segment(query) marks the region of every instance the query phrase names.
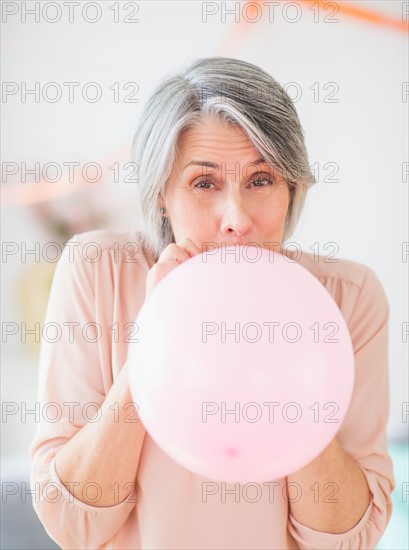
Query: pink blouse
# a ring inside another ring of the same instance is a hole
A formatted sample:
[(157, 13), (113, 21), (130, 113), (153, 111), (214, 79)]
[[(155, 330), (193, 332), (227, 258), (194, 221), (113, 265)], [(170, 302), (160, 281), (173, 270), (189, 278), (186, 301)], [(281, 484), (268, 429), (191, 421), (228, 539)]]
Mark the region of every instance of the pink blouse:
[[(135, 319), (144, 299), (147, 273), (153, 263), (152, 257), (140, 246), (138, 232), (95, 230), (76, 235), (68, 242), (56, 267), (46, 315), (47, 337), (42, 340), (39, 371), (39, 399), (42, 411), (45, 404), (54, 403), (59, 408), (42, 415), (29, 449), (31, 467), (30, 478), (34, 508), (50, 537), (64, 549), (235, 549), (374, 549), (389, 522), (392, 511), (390, 495), (395, 486), (392, 461), (388, 453), (386, 431), (389, 409), (388, 348), (389, 305), (381, 283), (373, 271), (365, 265), (343, 259), (330, 263), (303, 251), (299, 262), (321, 282), (337, 303), (348, 325), (354, 349), (356, 374), (354, 391), (348, 412), (337, 437), (340, 444), (362, 469), (372, 494), (371, 502), (360, 521), (348, 532), (336, 534), (317, 531), (302, 524), (292, 516), (290, 505), (281, 495), (287, 478), (280, 479), (273, 494), (265, 484), (258, 501), (252, 495), (235, 499), (234, 484), (225, 484), (225, 495), (221, 496), (222, 484), (218, 484), (216, 495), (202, 495), (203, 478), (188, 471), (168, 457), (146, 432), (137, 473), (138, 493), (111, 507), (99, 507), (84, 503), (73, 496), (59, 479), (54, 466), (55, 455), (86, 422), (82, 410), (83, 404), (94, 402), (101, 405), (127, 359), (127, 338), (118, 338), (118, 332)], [(95, 334), (89, 322), (103, 328), (96, 342), (89, 343)], [(48, 421), (47, 417), (55, 416), (58, 409), (61, 415), (57, 422)], [(75, 328), (86, 335), (77, 338)], [(76, 407), (63, 404), (69, 402), (82, 404)]]

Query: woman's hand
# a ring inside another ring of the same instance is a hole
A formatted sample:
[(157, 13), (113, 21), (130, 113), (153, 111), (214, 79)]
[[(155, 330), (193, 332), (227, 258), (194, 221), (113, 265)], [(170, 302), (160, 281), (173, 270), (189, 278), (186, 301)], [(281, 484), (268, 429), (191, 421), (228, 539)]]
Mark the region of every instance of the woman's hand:
[(160, 280), (179, 264), (201, 252), (200, 248), (190, 239), (186, 238), (174, 243), (169, 244), (162, 252), (158, 259), (158, 262), (152, 266), (148, 273), (146, 284), (145, 302), (151, 293)]

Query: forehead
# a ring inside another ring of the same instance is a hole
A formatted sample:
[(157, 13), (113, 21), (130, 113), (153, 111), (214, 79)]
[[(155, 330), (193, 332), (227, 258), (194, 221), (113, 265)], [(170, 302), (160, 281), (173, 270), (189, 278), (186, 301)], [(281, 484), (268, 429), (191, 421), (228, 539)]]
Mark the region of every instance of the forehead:
[(178, 141), (178, 159), (182, 165), (182, 169), (193, 159), (197, 159), (218, 162), (218, 160), (223, 161), (230, 159), (240, 160), (246, 157), (246, 160), (253, 160), (260, 159), (260, 154), (243, 129), (236, 125), (228, 124), (226, 121), (209, 119), (203, 121), (193, 128), (184, 131)]

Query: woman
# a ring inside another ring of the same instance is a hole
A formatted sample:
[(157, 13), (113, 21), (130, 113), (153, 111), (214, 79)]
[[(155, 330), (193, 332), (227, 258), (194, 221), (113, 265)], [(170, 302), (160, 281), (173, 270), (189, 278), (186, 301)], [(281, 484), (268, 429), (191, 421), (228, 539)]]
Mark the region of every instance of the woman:
[(356, 373), (354, 391), (348, 413), (337, 436), (315, 460), (288, 477), (258, 486), (258, 498), (237, 484), (217, 484), (188, 471), (168, 457), (151, 439), (134, 409), (128, 383), (127, 347), (138, 311), (160, 280), (178, 265), (204, 250), (209, 242), (219, 244), (275, 243), (281, 253), (300, 215), (308, 188), (313, 182), (300, 124), (293, 104), (281, 86), (261, 68), (236, 59), (216, 57), (197, 60), (184, 73), (163, 81), (148, 101), (135, 136), (133, 157), (139, 168), (139, 186), (143, 229), (134, 232), (92, 231), (74, 236), (68, 243), (56, 269), (45, 322), (56, 322), (62, 327), (69, 326), (57, 343), (43, 341), (40, 360), (40, 397), (44, 412), (52, 402), (60, 414), (53, 422), (44, 413), (30, 449), (33, 504), (49, 535), (63, 548), (162, 549), (317, 548), (374, 548), (388, 524), (392, 509), (390, 494), (395, 485), (386, 439), (389, 402), (387, 352), (388, 303), (383, 288), (371, 268), (348, 260), (327, 261), (304, 252), (296, 259), (320, 281), (336, 301), (347, 322), (354, 348)]

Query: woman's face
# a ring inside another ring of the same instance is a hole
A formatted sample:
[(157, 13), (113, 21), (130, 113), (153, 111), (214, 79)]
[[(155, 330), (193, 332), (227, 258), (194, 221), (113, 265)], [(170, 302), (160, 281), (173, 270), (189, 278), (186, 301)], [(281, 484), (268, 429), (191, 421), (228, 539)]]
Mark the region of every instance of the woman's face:
[[(159, 203), (166, 208), (165, 214), (169, 217), (176, 242), (184, 238), (190, 238), (202, 251), (207, 249), (209, 243), (219, 246), (223, 243), (227, 246), (237, 244), (245, 245), (251, 242), (263, 247), (278, 251), (281, 244), (290, 196), (287, 184), (278, 175), (269, 164), (265, 163), (257, 150), (241, 128), (229, 126), (224, 121), (207, 119), (194, 129), (189, 129), (179, 137), (179, 153), (165, 191), (165, 201)], [(280, 243), (276, 245), (264, 243)]]

